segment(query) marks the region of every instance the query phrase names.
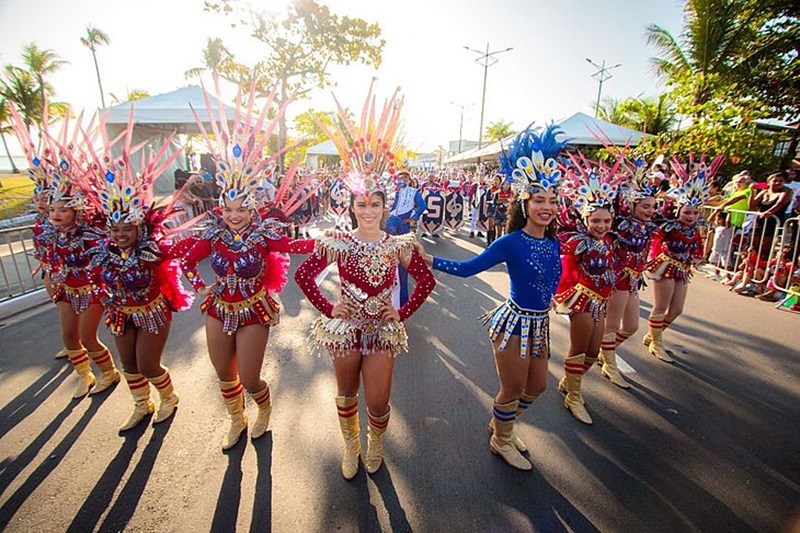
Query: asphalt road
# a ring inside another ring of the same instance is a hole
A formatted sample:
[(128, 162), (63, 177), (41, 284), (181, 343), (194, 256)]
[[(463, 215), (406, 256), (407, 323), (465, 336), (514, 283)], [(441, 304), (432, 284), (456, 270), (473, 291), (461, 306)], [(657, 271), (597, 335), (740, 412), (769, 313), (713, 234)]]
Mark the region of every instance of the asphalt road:
[[(677, 361), (669, 366), (648, 355), (641, 345), (651, 294), (644, 292), (641, 329), (618, 353), (635, 370), (626, 375), (633, 386), (628, 392), (614, 387), (594, 368), (585, 380), (585, 398), (596, 425), (582, 426), (565, 410), (555, 384), (561, 375), (568, 330), (564, 317), (553, 316), (549, 389), (517, 425), (519, 435), (529, 444), (533, 472), (515, 471), (489, 452), (487, 426), (492, 398), (497, 386), (489, 342), (476, 316), (498, 304), (508, 292), (505, 272), (499, 268), (466, 281), (438, 273), (435, 294), (408, 323), (411, 351), (397, 360), (384, 468), (373, 477), (362, 471), (349, 483), (339, 473), (340, 437), (334, 406), (335, 385), (329, 361), (306, 353), (306, 334), (315, 313), (292, 283), (283, 291), (283, 321), (271, 334), (263, 374), (271, 383), (275, 405), (270, 432), (257, 442), (243, 441), (229, 454), (220, 453), (219, 442), (227, 421), (207, 354), (199, 307), (177, 315), (164, 358), (182, 401), (174, 420), (159, 428), (143, 425), (122, 439), (115, 430), (127, 416), (131, 400), (124, 383), (108, 394), (72, 402), (73, 378), (69, 365), (51, 358), (61, 345), (54, 308), (0, 325), (0, 531), (432, 531), (797, 531), (800, 526), (800, 389), (799, 316), (732, 293), (699, 275), (691, 286), (687, 311), (664, 336)], [(433, 254), (467, 259), (482, 248), (464, 237), (422, 240)]]

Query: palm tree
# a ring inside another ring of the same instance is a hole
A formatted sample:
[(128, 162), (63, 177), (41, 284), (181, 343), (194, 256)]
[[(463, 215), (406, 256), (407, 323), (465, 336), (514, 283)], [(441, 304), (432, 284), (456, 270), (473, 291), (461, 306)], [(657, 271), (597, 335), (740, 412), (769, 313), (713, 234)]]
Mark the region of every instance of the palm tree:
[(233, 55), (225, 46), (220, 38), (208, 38), (206, 46), (203, 52), (203, 66), (190, 69), (185, 72), (186, 79), (198, 77), (203, 73), (207, 71), (214, 73), (219, 73), (226, 67), (231, 65), (233, 61)]
[(5, 133), (11, 131), (10, 118), (10, 112), (7, 103), (8, 102), (5, 96), (1, 96), (0, 99), (0, 139), (1, 139), (7, 156), (10, 162), (12, 168), (12, 172), (16, 174), (20, 171), (17, 167), (11, 154), (5, 138)]
[(650, 59), (656, 75), (669, 82), (691, 77), (696, 80), (694, 103), (699, 104), (706, 103), (711, 96), (711, 88), (707, 79), (709, 75), (716, 74), (724, 78), (736, 68), (736, 61), (755, 38), (757, 14), (751, 9), (747, 9), (747, 0), (686, 0), (684, 26), (681, 36), (677, 39), (666, 29), (655, 24), (650, 25), (645, 32), (648, 44), (654, 46), (661, 55)]
[(110, 44), (110, 39), (108, 35), (98, 28), (87, 26), (87, 35), (80, 39), (81, 43), (91, 51), (93, 57), (100, 94), (102, 107), (106, 107), (99, 68), (96, 56), (96, 50), (98, 46)]
[(514, 133), (511, 123), (504, 122), (502, 119), (499, 121), (491, 123), (486, 127), (485, 134), (492, 142), (498, 141), (505, 138)]
[[(46, 81), (46, 77), (56, 72), (61, 66), (67, 62), (63, 60), (53, 51), (49, 49), (40, 49), (35, 43), (31, 43), (23, 48), (23, 59), (30, 73), (37, 82), (41, 106), (40, 115), (46, 107), (46, 103), (47, 97), (54, 95), (54, 90), (50, 84)], [(39, 138), (41, 143), (41, 124), (39, 130), (40, 135)]]
[(5, 100), (13, 103), (17, 109), (29, 131), (32, 124), (40, 122), (42, 117), (42, 108), (39, 94), (41, 90), (32, 74), (27, 70), (11, 65), (6, 65), (4, 72), (4, 78), (0, 87), (0, 93)]
[(599, 109), (599, 117), (611, 123), (645, 132), (649, 134), (657, 135), (663, 132), (670, 130), (676, 121), (677, 114), (674, 103), (671, 102), (667, 95), (662, 94), (657, 99), (651, 98), (637, 97), (620, 100), (609, 98), (604, 98)]
[(124, 97), (120, 98), (111, 93), (112, 101), (117, 104), (139, 100), (150, 97), (151, 95), (148, 91), (141, 89), (130, 89)]

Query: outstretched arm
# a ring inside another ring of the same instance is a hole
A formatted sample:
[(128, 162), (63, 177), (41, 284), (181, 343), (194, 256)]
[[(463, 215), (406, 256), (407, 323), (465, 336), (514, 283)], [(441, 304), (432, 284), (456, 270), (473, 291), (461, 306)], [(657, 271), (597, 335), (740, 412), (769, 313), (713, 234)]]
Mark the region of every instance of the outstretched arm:
[(266, 241), (268, 249), (273, 252), (279, 252), (293, 254), (308, 254), (314, 251), (315, 241), (314, 239), (292, 239), (285, 237), (276, 240), (268, 239)]
[(305, 259), (295, 273), (294, 278), (297, 284), (311, 303), (323, 314), (329, 318), (333, 318), (333, 305), (323, 294), (316, 282), (316, 277), (328, 266), (328, 260), (324, 253), (314, 253)]
[(404, 321), (412, 315), (422, 304), (427, 298), (435, 286), (435, 278), (421, 256), (415, 248), (411, 254), (410, 260), (401, 262), (415, 281), (415, 287), (408, 301), (402, 306), (398, 310), (400, 321)]
[(166, 254), (164, 260), (168, 260), (174, 258), (180, 261), (181, 270), (185, 275), (190, 284), (195, 291), (199, 292), (207, 286), (199, 272), (198, 265), (202, 260), (211, 254), (211, 245), (209, 240), (200, 240), (194, 237), (189, 237), (180, 241), (171, 247)]
[(432, 257), (430, 263), (433, 269), (437, 270), (453, 275), (461, 277), (469, 277), (489, 269), (502, 262), (506, 261), (505, 239), (500, 239), (492, 243), (489, 247), (476, 257), (466, 261), (458, 261), (437, 257)]

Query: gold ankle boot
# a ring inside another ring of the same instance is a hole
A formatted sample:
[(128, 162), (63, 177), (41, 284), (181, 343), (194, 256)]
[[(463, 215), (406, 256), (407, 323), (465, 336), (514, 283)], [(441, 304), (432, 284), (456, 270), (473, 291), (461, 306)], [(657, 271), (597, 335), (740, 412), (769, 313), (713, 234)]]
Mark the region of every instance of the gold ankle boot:
[[(537, 398), (540, 395), (529, 395), (525, 393), (522, 393), (517, 410), (516, 416), (517, 420)], [(519, 452), (523, 453), (528, 451), (527, 447), (524, 442), (520, 439), (515, 430), (512, 434), (512, 441)], [(495, 432), (495, 418), (491, 417), (489, 425), (490, 434)]]
[(581, 387), (585, 361), (586, 361), (585, 354), (576, 354), (578, 355), (566, 357), (564, 363), (565, 371), (564, 382), (567, 392), (564, 401), (565, 408), (569, 410), (576, 419), (586, 424), (592, 424), (593, 422), (588, 412), (585, 408), (581, 392)]
[(227, 451), (237, 444), (240, 438), (242, 433), (246, 431), (248, 421), (246, 412), (244, 410), (244, 390), (240, 381), (237, 379), (230, 382), (219, 381), (219, 386), (223, 396), (226, 408), (230, 417), (230, 426), (227, 434), (223, 436), (222, 443), (222, 450)]
[(343, 454), (341, 468), (343, 477), (348, 480), (352, 479), (357, 475), (359, 462), (360, 446), (360, 430), (358, 416), (358, 397), (353, 397), (337, 396), (335, 399), (340, 427), (344, 440)]
[(98, 351), (89, 351), (88, 354), (98, 368), (102, 372), (94, 388), (89, 393), (89, 395), (94, 395), (104, 391), (120, 381), (121, 377), (115, 366), (109, 350), (106, 348)]
[(650, 331), (649, 332), (652, 340), (648, 347), (649, 353), (662, 361), (668, 363), (674, 363), (674, 359), (668, 354), (664, 348), (663, 341), (663, 332), (666, 326), (665, 319), (665, 315), (651, 315), (649, 322)]
[(142, 374), (131, 374), (123, 372), (124, 377), (134, 400), (134, 409), (124, 424), (119, 428), (119, 432), (122, 433), (134, 428), (145, 418), (154, 412), (155, 408), (153, 403), (150, 399), (150, 386), (147, 379)]
[(96, 385), (96, 380), (91, 370), (88, 353), (84, 348), (72, 350), (67, 350), (69, 359), (75, 370), (78, 375), (79, 380), (73, 392), (73, 399), (78, 399), (87, 395), (92, 388)]
[(170, 418), (176, 411), (179, 401), (179, 397), (175, 394), (168, 369), (165, 372), (155, 378), (149, 378), (149, 380), (158, 392), (160, 399), (160, 404), (158, 410), (153, 418), (153, 425), (158, 424)]
[(630, 388), (630, 384), (626, 381), (620, 372), (617, 365), (615, 349), (616, 347), (616, 333), (608, 333), (603, 336), (601, 347), (600, 359), (602, 362), (601, 374), (611, 381), (614, 385), (625, 389)]
[(255, 440), (261, 437), (267, 432), (269, 425), (272, 409), (270, 389), (268, 385), (262, 390), (251, 395), (258, 407), (258, 416), (251, 429), (251, 439)]
[(524, 457), (520, 453), (513, 442), (512, 438), (519, 401), (515, 400), (505, 404), (493, 403), (494, 432), (489, 441), (491, 452), (500, 456), (507, 463), (511, 466), (520, 470), (528, 471), (532, 469), (531, 463)]
[(368, 410), (368, 435), (367, 452), (365, 458), (365, 468), (369, 474), (375, 474), (380, 468), (383, 461), (383, 437), (388, 425), (390, 416), (390, 411), (379, 417), (374, 417)]

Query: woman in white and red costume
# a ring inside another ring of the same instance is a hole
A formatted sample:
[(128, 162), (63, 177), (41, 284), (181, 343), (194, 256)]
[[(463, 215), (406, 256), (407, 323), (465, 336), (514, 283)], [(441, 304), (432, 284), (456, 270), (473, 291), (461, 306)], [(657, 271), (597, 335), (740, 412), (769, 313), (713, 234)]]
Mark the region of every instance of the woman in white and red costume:
[[(99, 268), (92, 266), (89, 251), (104, 238), (104, 228), (97, 228), (89, 222), (92, 214), (86, 212), (85, 198), (75, 182), (80, 180), (87, 171), (79, 143), (80, 117), (70, 133), (70, 122), (66, 118), (59, 135), (51, 136), (45, 127), (42, 138), (42, 150), (39, 154), (29, 138), (27, 127), (12, 105), (11, 113), (15, 133), (30, 163), (33, 173), (43, 172), (48, 175), (49, 224), (41, 224), (36, 245), (46, 257), (44, 261), (49, 281), (48, 293), (57, 305), (63, 340), (67, 355), (80, 378), (72, 394), (75, 399), (104, 391), (119, 381), (120, 377), (107, 347), (100, 342), (97, 334), (103, 311), (101, 301), (105, 294)], [(99, 378), (95, 378), (89, 362), (94, 361), (101, 373)], [(48, 123), (45, 115), (43, 124)]]
[(693, 266), (703, 260), (704, 242), (698, 223), (700, 210), (708, 199), (711, 183), (723, 160), (722, 156), (718, 156), (707, 166), (704, 156), (697, 165), (691, 158), (687, 168), (675, 159), (672, 163), (673, 170), (680, 183), (668, 191), (668, 195), (676, 200), (675, 218), (662, 224), (654, 233), (649, 262), (646, 268), (648, 277), (653, 280), (654, 302), (649, 319), (649, 331), (643, 341), (649, 352), (662, 361), (669, 363), (675, 362), (663, 347), (663, 332), (683, 311)]
[(643, 277), (648, 257), (651, 235), (656, 226), (651, 222), (655, 209), (657, 188), (647, 172), (647, 167), (641, 158), (633, 160), (626, 160), (624, 168), (628, 178), (620, 186), (621, 205), (623, 210), (614, 220), (614, 268), (616, 275), (615, 289), (607, 303), (607, 314), (599, 359), (602, 364), (602, 375), (621, 388), (631, 387), (619, 371), (615, 349), (637, 331), (640, 318), (640, 302), (638, 292), (643, 285)]
[[(274, 95), (270, 96), (258, 118), (252, 113), (256, 84), (252, 84), (249, 95), (250, 109), (237, 107), (230, 132), (223, 111), (219, 124), (211, 118), (213, 139), (206, 131), (200, 118), (196, 119), (217, 167), (216, 182), (222, 189), (217, 208), (208, 213), (208, 219), (197, 235), (185, 239), (173, 247), (170, 255), (181, 259), (182, 269), (193, 288), (204, 297), (200, 310), (206, 314), (205, 327), (209, 354), (219, 380), (219, 385), (231, 422), (228, 432), (222, 439), (222, 450), (228, 450), (235, 445), (247, 428), (248, 419), (244, 406), (244, 390), (248, 391), (258, 406), (258, 416), (251, 429), (251, 438), (256, 439), (266, 434), (272, 410), (270, 387), (260, 376), (270, 329), (279, 323), (280, 306), (274, 296), (285, 284), (289, 261), (285, 253), (307, 254), (313, 252), (314, 240), (291, 240), (281, 234), (288, 225), (275, 218), (262, 216), (258, 210), (264, 191), (259, 185), (277, 154), (269, 158), (264, 155), (264, 148), (279, 119), (265, 123)], [(216, 278), (211, 285), (206, 285), (197, 268), (199, 263), (208, 257)], [(278, 196), (282, 196), (294, 177), (296, 167), (288, 172)], [(212, 118), (217, 112), (205, 93), (207, 107)], [(242, 102), (241, 87), (237, 103)], [(306, 200), (307, 196), (299, 199), (295, 205)]]
[(580, 156), (572, 159), (572, 165), (565, 167), (568, 182), (573, 186), (564, 192), (572, 199), (572, 208), (582, 217), (577, 222), (577, 230), (563, 233), (561, 250), (562, 276), (554, 298), (559, 313), (569, 315), (570, 325), (570, 347), (564, 362), (565, 375), (558, 384), (559, 390), (565, 394), (564, 405), (576, 419), (585, 424), (593, 424), (592, 418), (585, 408), (581, 390), (583, 376), (596, 361), (599, 353), (604, 327), (607, 301), (611, 295), (616, 281), (613, 265), (613, 241), (610, 233), (613, 216), (613, 201), (616, 195), (621, 158), (611, 167), (595, 164)]
[[(348, 172), (344, 182), (351, 194), (350, 210), (355, 220), (354, 231), (320, 239), (315, 252), (296, 271), (295, 280), (311, 302), (322, 314), (312, 325), (311, 340), (313, 348), (327, 350), (332, 360), (337, 383), (336, 403), (341, 430), (345, 441), (341, 468), (344, 479), (353, 479), (357, 474), (361, 447), (358, 414), (358, 395), (362, 378), (368, 415), (368, 445), (364, 463), (369, 474), (377, 472), (383, 462), (383, 437), (389, 423), (390, 413), (389, 403), (395, 354), (409, 349), (404, 323), (425, 300), (435, 285), (433, 276), (414, 247), (414, 234), (391, 236), (381, 229), (382, 218), (387, 207), (385, 190), (379, 180), (384, 171), (393, 169), (394, 154), (390, 151), (402, 103), (393, 97), (384, 107), (379, 119), (368, 107), (371, 101), (371, 88), (360, 127), (354, 126), (340, 109), (340, 115), (354, 143), (351, 149), (342, 131), (327, 131), (339, 150)], [(404, 265), (417, 283), (408, 301), (398, 308), (393, 307), (391, 293), (397, 279), (398, 265)], [(341, 284), (337, 300), (333, 303), (323, 295), (315, 278), (331, 263), (337, 263)]]

